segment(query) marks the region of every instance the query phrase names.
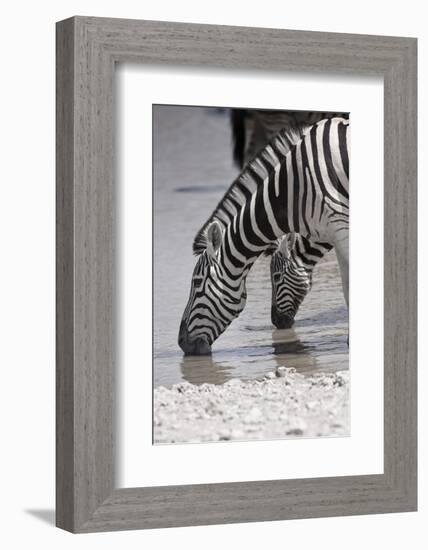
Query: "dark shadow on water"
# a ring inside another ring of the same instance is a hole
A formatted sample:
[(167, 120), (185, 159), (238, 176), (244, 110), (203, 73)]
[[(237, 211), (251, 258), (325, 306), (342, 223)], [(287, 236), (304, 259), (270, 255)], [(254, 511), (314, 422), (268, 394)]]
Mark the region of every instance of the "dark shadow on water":
[(215, 192), (215, 193), (223, 191), (224, 192), (228, 187), (221, 185), (210, 186), (206, 185), (207, 186), (197, 185), (191, 185), (189, 186), (179, 187), (174, 189), (174, 192), (181, 193), (208, 193)]
[(28, 509), (24, 512), (52, 526), (55, 526), (55, 510), (53, 509)]
[(268, 331), (272, 329), (272, 325), (270, 324), (268, 325), (247, 325), (243, 327), (244, 330), (250, 332), (255, 332)]

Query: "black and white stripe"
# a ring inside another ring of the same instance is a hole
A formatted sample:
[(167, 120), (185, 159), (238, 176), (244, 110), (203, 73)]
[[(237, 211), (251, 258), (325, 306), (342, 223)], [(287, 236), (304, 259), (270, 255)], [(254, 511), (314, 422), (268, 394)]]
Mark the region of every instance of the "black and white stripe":
[(255, 260), (285, 234), (298, 233), (310, 241), (322, 242), (335, 247), (341, 270), (345, 296), (347, 301), (349, 198), (348, 119), (332, 118), (314, 124), (290, 150), (286, 131), (281, 131), (248, 165), (226, 193), (207, 222), (195, 237), (193, 248), (198, 257), (194, 273), (189, 300), (180, 327), (179, 344), (186, 353), (209, 353), (212, 344), (245, 306), (245, 279)]
[[(294, 252), (285, 257), (280, 245), (285, 245), (289, 248), (291, 240), (278, 241), (277, 245), (269, 252), (272, 256), (271, 266), (272, 296), (271, 319), (273, 324), (278, 328), (288, 328), (292, 326), (299, 307), (311, 287), (312, 271), (317, 262), (330, 250), (331, 246), (309, 241), (296, 234), (297, 238), (292, 239), (295, 246)], [(340, 113), (309, 111), (289, 111), (267, 110), (234, 109), (230, 112), (233, 144), (233, 157), (240, 170), (259, 153), (279, 131), (286, 130), (289, 148), (299, 140), (313, 124), (321, 120), (336, 117), (348, 119), (348, 113)], [(284, 270), (281, 274), (279, 270), (282, 266)]]

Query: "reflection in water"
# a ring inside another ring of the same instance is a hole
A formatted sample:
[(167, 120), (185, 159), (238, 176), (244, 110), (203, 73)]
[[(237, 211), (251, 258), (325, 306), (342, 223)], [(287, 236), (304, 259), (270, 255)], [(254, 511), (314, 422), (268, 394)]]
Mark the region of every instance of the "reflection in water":
[(256, 262), (247, 279), (248, 298), (246, 308), (214, 344), (212, 357), (184, 357), (177, 343), (179, 324), (187, 300), (195, 259), (192, 252), (193, 237), (208, 217), (230, 183), (238, 176), (232, 162), (229, 121), (226, 113), (203, 109), (166, 107), (156, 107), (153, 112), (154, 160), (153, 286), (154, 294), (153, 338), (154, 342), (154, 385), (170, 386), (184, 380), (196, 384), (205, 382), (221, 384), (232, 378), (252, 379), (260, 377), (280, 366), (294, 367), (301, 372), (344, 370), (348, 365), (347, 333), (348, 329), (347, 312), (342, 293), (340, 277), (334, 252), (328, 253), (315, 270), (312, 289), (302, 305), (293, 328), (286, 330), (273, 329), (270, 321), (271, 293), (269, 258), (262, 257)]
[[(243, 356), (263, 359), (268, 362), (271, 371), (280, 366), (293, 367), (301, 372), (314, 371), (317, 366), (316, 350), (310, 345), (303, 343), (294, 329), (280, 330), (271, 328), (272, 338), (271, 345), (243, 347), (239, 352)], [(183, 356), (180, 364), (180, 368), (183, 379), (190, 383), (198, 385), (205, 383), (216, 384), (222, 384), (237, 376), (233, 363), (239, 350), (220, 350), (212, 356)], [(225, 359), (221, 362), (214, 359), (220, 354)]]
[(298, 334), (294, 328), (284, 330), (278, 329), (272, 330), (272, 338), (273, 354), (276, 361), (276, 366), (294, 367), (300, 372), (314, 372), (317, 367), (317, 360), (315, 351), (312, 345), (301, 341)]
[(184, 380), (190, 383), (198, 385), (205, 383), (216, 384), (223, 384), (233, 377), (233, 370), (232, 366), (223, 363), (217, 362), (210, 356), (197, 357), (191, 356), (183, 356), (180, 365), (182, 376)]
[(278, 356), (286, 354), (291, 354), (308, 353), (311, 348), (312, 347), (301, 342), (293, 327), (290, 329), (272, 329), (272, 337), (273, 353)]

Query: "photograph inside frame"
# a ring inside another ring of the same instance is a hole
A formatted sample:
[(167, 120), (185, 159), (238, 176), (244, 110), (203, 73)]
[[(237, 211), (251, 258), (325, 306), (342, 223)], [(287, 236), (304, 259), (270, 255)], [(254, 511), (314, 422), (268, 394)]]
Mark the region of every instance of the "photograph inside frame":
[(349, 165), (350, 115), (342, 112), (294, 111), (169, 105), (153, 105), (153, 444), (270, 440), (292, 438), (342, 437), (350, 435), (350, 393), (348, 316), (349, 266)]

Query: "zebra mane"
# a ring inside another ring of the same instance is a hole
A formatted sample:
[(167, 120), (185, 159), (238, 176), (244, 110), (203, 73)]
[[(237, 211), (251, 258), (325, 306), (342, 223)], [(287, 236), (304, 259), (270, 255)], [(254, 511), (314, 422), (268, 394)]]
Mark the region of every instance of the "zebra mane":
[(267, 257), (270, 257), (274, 255), (277, 251), (281, 242), (281, 239), (277, 239), (277, 240), (269, 244), (269, 246), (263, 251), (263, 255)]
[[(222, 226), (226, 227), (232, 217), (239, 211), (243, 204), (245, 204), (248, 193), (253, 193), (273, 173), (275, 167), (279, 162), (276, 156), (273, 152), (272, 147), (283, 157), (300, 141), (311, 125), (302, 125), (282, 129), (247, 165), (240, 174), (232, 183), (208, 219), (200, 229), (194, 238), (193, 247), (193, 253), (196, 255), (203, 253), (207, 246), (207, 228), (214, 221), (219, 221)], [(256, 178), (252, 177), (255, 172), (258, 177)], [(277, 248), (274, 246), (271, 253)], [(261, 160), (268, 161), (263, 164)]]

